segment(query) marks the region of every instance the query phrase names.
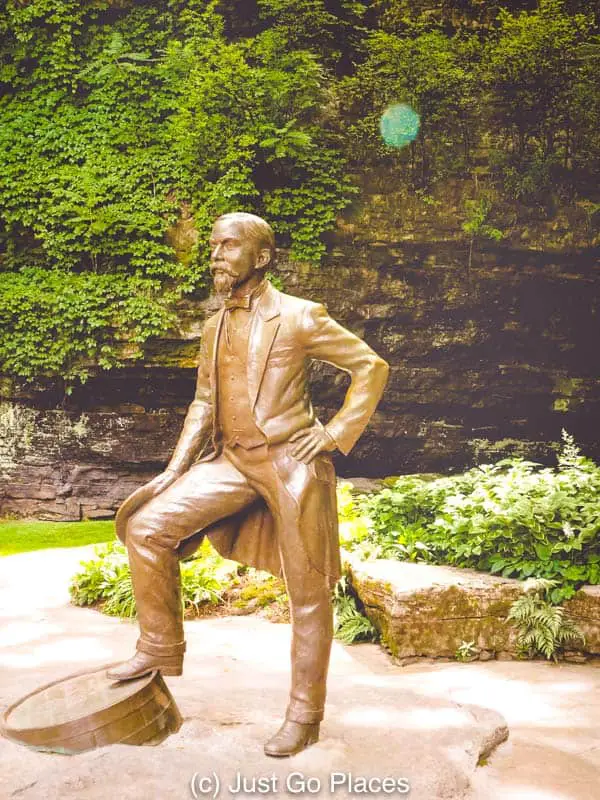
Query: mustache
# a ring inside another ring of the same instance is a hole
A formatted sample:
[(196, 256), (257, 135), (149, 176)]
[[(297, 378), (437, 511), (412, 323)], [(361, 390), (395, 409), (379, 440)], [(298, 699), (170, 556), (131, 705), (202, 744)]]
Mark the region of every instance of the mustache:
[(210, 267), (210, 271), (213, 276), (217, 272), (221, 272), (226, 274), (233, 278), (237, 277), (237, 273), (236, 273), (231, 270), (226, 267), (228, 266), (218, 263), (213, 263)]

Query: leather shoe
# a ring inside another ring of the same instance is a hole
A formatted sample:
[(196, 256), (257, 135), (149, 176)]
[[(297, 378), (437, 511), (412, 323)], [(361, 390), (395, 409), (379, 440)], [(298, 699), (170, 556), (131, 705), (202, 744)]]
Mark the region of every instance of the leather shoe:
[(183, 659), (181, 655), (169, 656), (156, 656), (138, 650), (135, 655), (127, 661), (119, 665), (112, 667), (107, 670), (107, 677), (112, 680), (117, 681), (123, 681), (130, 680), (141, 677), (155, 670), (159, 671), (162, 675), (173, 676), (177, 676), (182, 674), (182, 667)]
[(288, 757), (298, 753), (318, 741), (320, 723), (300, 723), (290, 720), (285, 720), (278, 732), (264, 745), (264, 751), (266, 755), (274, 757)]

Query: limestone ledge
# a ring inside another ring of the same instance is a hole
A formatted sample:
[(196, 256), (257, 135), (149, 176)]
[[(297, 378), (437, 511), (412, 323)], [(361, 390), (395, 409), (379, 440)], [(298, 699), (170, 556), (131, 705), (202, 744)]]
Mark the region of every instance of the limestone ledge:
[[(388, 213), (387, 234), (368, 223), (343, 226), (331, 237), (328, 255), (318, 270), (308, 263), (291, 263), (285, 251), (280, 253), (279, 272), (287, 292), (325, 303), (332, 315), (370, 344), (392, 367), (385, 393), (363, 436), (347, 457), (335, 454), (337, 474), (376, 477), (427, 472), (448, 473), (514, 456), (554, 466), (563, 428), (575, 437), (585, 455), (599, 460), (600, 374), (598, 294), (598, 251), (591, 247), (580, 251), (546, 252), (505, 243), (500, 246), (482, 243), (468, 270), (466, 242), (438, 236), (407, 242)], [(28, 383), (0, 374), (0, 515), (77, 519), (114, 512), (130, 487), (135, 488), (165, 467), (178, 437), (195, 387), (197, 357), (204, 320), (218, 307), (215, 298), (186, 295), (177, 308), (177, 325), (164, 337), (147, 341), (140, 361), (125, 358), (122, 367), (105, 372), (90, 365), (90, 379), (66, 396), (62, 380), (42, 377)], [(320, 420), (327, 422), (343, 404), (349, 376), (319, 362), (310, 370), (311, 392)], [(452, 217), (461, 203), (450, 203), (449, 212)]]
[[(405, 661), (421, 657), (437, 657), (454, 658), (462, 642), (474, 642), (475, 653), (482, 660), (515, 656), (515, 629), (505, 621), (510, 605), (523, 594), (523, 582), (472, 570), (386, 559), (363, 561), (345, 552), (345, 569), (368, 617), (380, 633), (382, 642), (398, 660)], [(600, 586), (585, 586), (564, 606), (585, 636), (585, 644), (580, 651), (570, 651), (566, 657), (576, 661), (600, 654)]]

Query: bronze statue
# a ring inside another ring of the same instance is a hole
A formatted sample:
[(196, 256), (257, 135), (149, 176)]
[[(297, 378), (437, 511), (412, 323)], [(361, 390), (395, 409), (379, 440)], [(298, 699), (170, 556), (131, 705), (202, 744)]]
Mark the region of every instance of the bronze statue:
[[(205, 322), (195, 396), (185, 419), (183, 430), (166, 470), (126, 499), (117, 515), (117, 533), (128, 549), (140, 630), (135, 656), (107, 673), (112, 680), (130, 680), (157, 668), (165, 675), (180, 675), (185, 648), (180, 591), (179, 559), (195, 550), (205, 534), (222, 555), (285, 578), (292, 619), (292, 672), (290, 700), (282, 727), (265, 745), (266, 755), (289, 756), (316, 742), (323, 713), (332, 636), (331, 591), (340, 574), (334, 467), (329, 453), (337, 448), (346, 455), (360, 436), (377, 405), (388, 377), (388, 365), (368, 345), (330, 318), (322, 305), (279, 292), (263, 276), (274, 261), (275, 243), (272, 228), (257, 215), (232, 212), (217, 219), (211, 235), (211, 270), (216, 291), (226, 297), (223, 308)], [(342, 409), (324, 426), (316, 419), (308, 392), (306, 368), (311, 359), (326, 361), (350, 374), (351, 382)]]

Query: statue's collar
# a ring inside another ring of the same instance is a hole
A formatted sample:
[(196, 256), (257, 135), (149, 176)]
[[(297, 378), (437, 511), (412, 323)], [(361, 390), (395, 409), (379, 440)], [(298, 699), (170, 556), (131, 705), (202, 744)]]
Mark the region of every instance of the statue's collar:
[(265, 279), (265, 287), (257, 301), (257, 311), (265, 321), (277, 316), (280, 312), (281, 294), (269, 281)]

